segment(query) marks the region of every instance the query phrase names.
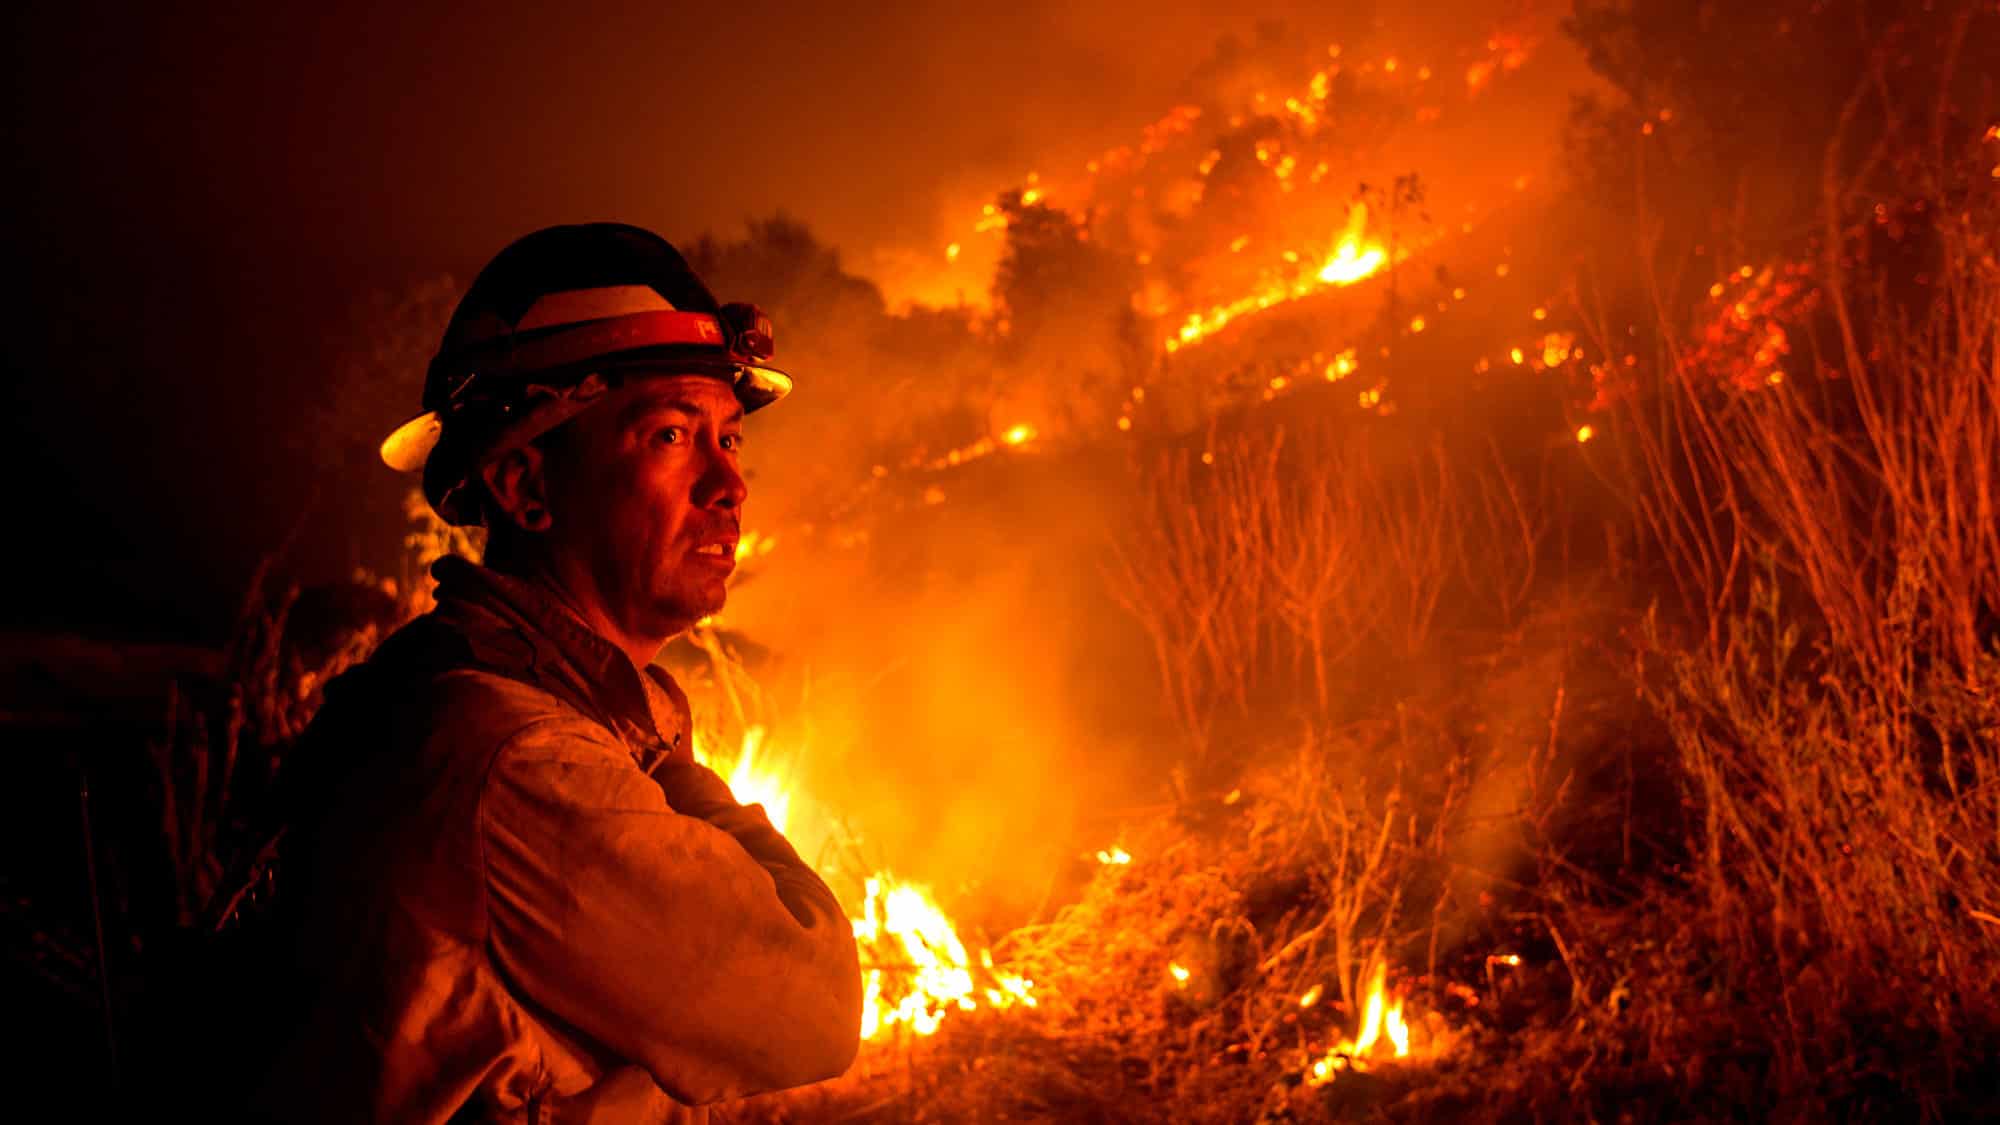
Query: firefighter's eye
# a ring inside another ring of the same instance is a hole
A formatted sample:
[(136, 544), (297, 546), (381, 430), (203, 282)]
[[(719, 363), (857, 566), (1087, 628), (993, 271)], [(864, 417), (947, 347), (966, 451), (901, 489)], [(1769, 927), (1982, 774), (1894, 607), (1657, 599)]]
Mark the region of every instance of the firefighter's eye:
[(686, 439), (686, 431), (680, 426), (666, 426), (656, 431), (655, 439), (658, 443), (671, 445), (683, 443)]
[(731, 452), (740, 451), (743, 443), (743, 438), (741, 434), (730, 433), (722, 435), (720, 442), (722, 448)]

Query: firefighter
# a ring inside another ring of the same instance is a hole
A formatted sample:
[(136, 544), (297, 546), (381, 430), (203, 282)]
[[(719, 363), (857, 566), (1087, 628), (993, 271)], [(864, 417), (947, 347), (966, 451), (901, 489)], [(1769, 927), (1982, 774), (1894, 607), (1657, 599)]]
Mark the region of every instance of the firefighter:
[(381, 450), (391, 467), (421, 472), (424, 494), (444, 520), (487, 529), (483, 566), (450, 556), (436, 564), (437, 608), (388, 638), (367, 662), (339, 678), (285, 770), (289, 820), (275, 886), (292, 988), (252, 1116), (268, 1121), (702, 1122), (712, 1102), (829, 1078), (846, 1070), (858, 1047), (862, 989), (851, 927), (832, 893), (755, 806), (739, 806), (720, 777), (693, 760), (687, 698), (653, 659), (669, 639), (722, 607), (747, 493), (740, 463), (744, 415), (784, 398), (792, 381), (771, 365), (771, 323), (751, 305), (719, 306), (672, 245), (637, 227), (597, 224), (543, 229), (507, 247), (481, 272), (456, 310), (426, 379), (422, 415), (393, 432)]

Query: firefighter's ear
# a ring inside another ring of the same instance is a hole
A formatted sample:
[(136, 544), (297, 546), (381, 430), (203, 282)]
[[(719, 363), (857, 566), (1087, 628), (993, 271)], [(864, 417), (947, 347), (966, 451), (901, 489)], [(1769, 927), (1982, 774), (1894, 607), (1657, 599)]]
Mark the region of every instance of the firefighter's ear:
[(484, 464), (479, 471), (493, 510), (489, 515), (489, 529), (500, 519), (515, 527), (528, 532), (546, 532), (553, 523), (549, 508), (543, 451), (534, 444), (527, 444), (510, 450)]

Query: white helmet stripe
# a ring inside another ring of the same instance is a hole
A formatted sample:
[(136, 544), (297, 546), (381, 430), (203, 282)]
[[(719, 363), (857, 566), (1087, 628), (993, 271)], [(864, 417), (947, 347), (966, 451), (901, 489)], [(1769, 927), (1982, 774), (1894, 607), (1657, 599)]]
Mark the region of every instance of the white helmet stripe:
[(619, 285), (550, 293), (536, 299), (513, 327), (517, 332), (647, 312), (676, 311), (674, 306), (649, 285)]

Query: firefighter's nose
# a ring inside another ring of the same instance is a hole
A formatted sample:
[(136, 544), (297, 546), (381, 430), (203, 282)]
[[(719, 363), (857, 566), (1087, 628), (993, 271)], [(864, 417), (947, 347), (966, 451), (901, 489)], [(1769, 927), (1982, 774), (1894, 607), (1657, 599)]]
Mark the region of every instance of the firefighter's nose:
[(705, 508), (732, 510), (740, 508), (747, 498), (747, 483), (731, 456), (718, 452), (710, 456), (706, 470), (698, 483), (695, 499), (698, 505)]

